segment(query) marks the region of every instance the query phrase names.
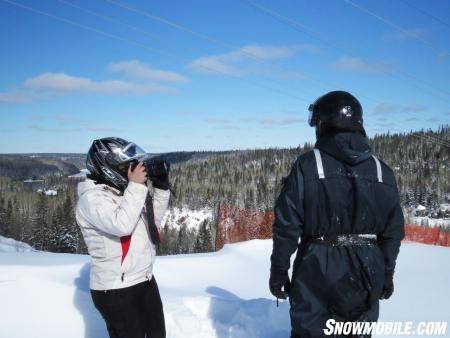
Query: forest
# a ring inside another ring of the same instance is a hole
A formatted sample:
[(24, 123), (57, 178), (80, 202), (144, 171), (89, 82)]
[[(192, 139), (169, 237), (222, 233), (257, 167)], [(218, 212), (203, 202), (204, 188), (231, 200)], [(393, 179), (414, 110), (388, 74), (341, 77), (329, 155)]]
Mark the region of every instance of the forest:
[[(13, 238), (28, 243), (36, 249), (55, 252), (86, 253), (86, 248), (75, 220), (74, 211), (76, 203), (76, 186), (83, 178), (68, 176), (82, 168), (83, 154), (51, 155), (38, 159), (29, 155), (0, 155), (0, 235)], [(313, 144), (305, 144), (295, 148), (275, 148), (218, 152), (181, 152), (157, 155), (171, 162), (172, 193), (170, 208), (206, 209), (216, 210), (221, 203), (262, 211), (270, 211), (280, 190), (282, 180), (288, 173), (297, 156), (313, 148)], [(376, 135), (369, 140), (375, 154), (393, 168), (396, 176), (402, 204), (407, 221), (419, 205), (424, 207), (422, 215), (437, 218), (450, 217), (441, 206), (450, 202), (450, 126), (442, 126), (435, 130), (417, 131), (400, 134), (388, 134)], [(168, 219), (161, 231), (164, 241), (158, 249), (159, 254), (172, 254), (213, 251), (216, 221), (213, 211), (213, 217), (204, 221), (196, 228), (189, 228), (187, 219)], [(43, 179), (43, 189), (37, 191), (24, 181), (26, 178)], [(47, 195), (45, 189), (57, 190), (57, 196)]]

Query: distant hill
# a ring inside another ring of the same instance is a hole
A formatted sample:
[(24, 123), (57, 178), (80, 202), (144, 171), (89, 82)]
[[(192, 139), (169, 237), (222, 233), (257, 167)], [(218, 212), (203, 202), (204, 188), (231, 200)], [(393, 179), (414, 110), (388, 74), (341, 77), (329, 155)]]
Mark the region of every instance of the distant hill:
[(79, 172), (79, 169), (73, 164), (61, 160), (57, 158), (39, 157), (35, 157), (24, 155), (0, 155), (0, 176), (5, 176), (17, 180), (34, 179), (43, 178), (51, 176), (66, 176), (75, 174)]
[[(0, 176), (4, 176), (16, 179), (43, 178), (53, 175), (71, 175), (76, 174), (81, 170), (86, 168), (86, 154), (82, 153), (25, 153), (23, 154), (0, 154)], [(187, 152), (182, 151), (178, 152), (172, 152), (159, 154), (151, 153), (147, 154), (150, 156), (164, 159), (171, 164), (176, 164), (208, 158), (209, 156), (230, 153), (228, 152), (203, 151), (195, 152)]]
[(190, 151), (192, 152), (184, 151), (178, 152), (171, 152), (159, 154), (151, 154), (151, 156), (164, 159), (171, 164), (177, 164), (186, 162), (206, 159), (212, 156), (224, 155), (232, 153), (232, 151)]

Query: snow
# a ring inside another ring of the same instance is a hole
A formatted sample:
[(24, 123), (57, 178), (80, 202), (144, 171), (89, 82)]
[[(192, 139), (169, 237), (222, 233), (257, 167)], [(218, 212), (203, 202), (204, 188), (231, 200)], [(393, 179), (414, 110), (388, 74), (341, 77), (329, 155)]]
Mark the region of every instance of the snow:
[(11, 238), (7, 238), (2, 236), (0, 236), (0, 253), (7, 252), (28, 252), (35, 251), (32, 247), (27, 244), (23, 243), (24, 242), (17, 241)]
[(49, 189), (50, 190), (46, 190), (44, 191), (45, 195), (50, 196), (56, 196), (57, 194), (57, 190)]
[(446, 218), (433, 218), (426, 216), (412, 216), (414, 217), (410, 217), (410, 223), (414, 225), (426, 226), (433, 227), (450, 227), (450, 219)]
[(426, 210), (426, 207), (422, 205), (419, 204), (416, 208), (417, 211), (422, 211)]
[(67, 176), (70, 178), (85, 178), (89, 172), (88, 169), (81, 169), (79, 173), (73, 175)]
[[(289, 338), (290, 327), (288, 302), (283, 301), (278, 308), (268, 289), (269, 261), (272, 245), (271, 240), (254, 240), (225, 246), (221, 251), (214, 253), (158, 257), (155, 267), (155, 275), (159, 285), (164, 306), (168, 338)], [(1, 327), (0, 338), (21, 338), (25, 337), (44, 338), (107, 338), (104, 322), (92, 304), (89, 292), (89, 257), (84, 255), (56, 254), (41, 252), (7, 252), (0, 254), (0, 298), (5, 305), (0, 308)], [(416, 323), (423, 320), (444, 321), (448, 320), (450, 269), (445, 268), (450, 258), (450, 248), (418, 244), (402, 244), (395, 276), (395, 293), (390, 300), (381, 302), (381, 320), (412, 321)]]
[(213, 215), (213, 210), (210, 208), (205, 208), (194, 210), (185, 207), (181, 208), (174, 207), (169, 209), (166, 213), (162, 221), (163, 226), (167, 223), (173, 227), (179, 229), (181, 225), (185, 224), (188, 229), (198, 229), (203, 222), (208, 219), (212, 221)]
[(445, 204), (440, 204), (440, 207), (439, 207), (442, 212), (444, 212), (450, 210), (450, 204), (448, 203), (443, 203)]

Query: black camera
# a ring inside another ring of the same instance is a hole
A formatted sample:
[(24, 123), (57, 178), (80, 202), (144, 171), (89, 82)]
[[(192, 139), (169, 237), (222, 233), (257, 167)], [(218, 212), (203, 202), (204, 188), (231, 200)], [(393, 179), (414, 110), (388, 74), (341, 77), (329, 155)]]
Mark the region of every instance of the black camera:
[[(164, 176), (162, 175), (167, 175), (170, 169), (170, 164), (167, 162), (161, 159), (155, 158), (147, 158), (142, 160), (148, 176), (151, 180), (155, 177)], [(133, 171), (139, 162), (140, 161), (136, 160), (132, 162), (131, 162), (130, 166)]]

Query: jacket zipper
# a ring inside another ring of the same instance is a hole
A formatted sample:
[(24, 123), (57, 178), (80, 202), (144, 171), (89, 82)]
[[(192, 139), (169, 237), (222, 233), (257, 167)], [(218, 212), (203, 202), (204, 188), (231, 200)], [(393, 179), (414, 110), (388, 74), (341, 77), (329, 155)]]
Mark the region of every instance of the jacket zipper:
[(124, 277), (125, 273), (122, 273), (121, 277), (121, 281), (124, 282)]

